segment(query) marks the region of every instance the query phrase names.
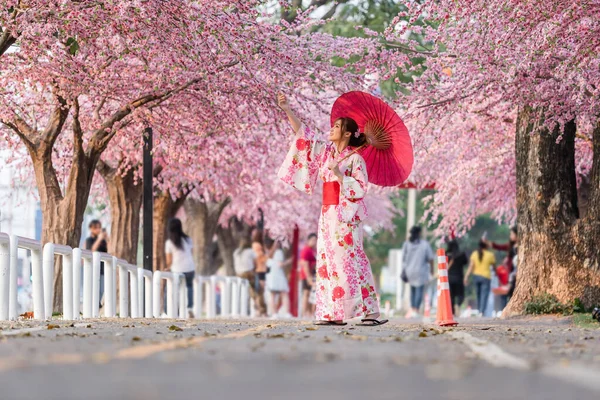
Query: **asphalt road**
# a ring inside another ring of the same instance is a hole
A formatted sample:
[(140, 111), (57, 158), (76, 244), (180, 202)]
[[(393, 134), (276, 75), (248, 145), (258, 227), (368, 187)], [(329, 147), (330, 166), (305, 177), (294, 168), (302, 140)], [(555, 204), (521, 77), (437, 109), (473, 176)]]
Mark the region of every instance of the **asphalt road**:
[(287, 399), (449, 399), (458, 400), (481, 399), (592, 399), (600, 396), (600, 329), (578, 329), (564, 319), (509, 320), (462, 320), (458, 328), (444, 329), (412, 321), (394, 320), (381, 327), (314, 327), (306, 321), (232, 320), (199, 321), (137, 320), (84, 321), (72, 324), (61, 321), (0, 323), (0, 399), (61, 399)]

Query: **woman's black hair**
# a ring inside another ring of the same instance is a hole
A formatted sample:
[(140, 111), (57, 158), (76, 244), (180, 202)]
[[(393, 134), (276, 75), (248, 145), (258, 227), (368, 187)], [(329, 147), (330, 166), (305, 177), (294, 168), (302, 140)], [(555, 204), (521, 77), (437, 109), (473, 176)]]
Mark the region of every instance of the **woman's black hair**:
[(170, 241), (174, 244), (176, 248), (181, 249), (183, 248), (183, 240), (187, 240), (188, 236), (183, 232), (181, 220), (177, 218), (172, 218), (168, 221), (167, 232), (167, 236)]
[(454, 257), (460, 250), (458, 242), (456, 240), (452, 240), (447, 243), (447, 255), (450, 257)]
[(366, 143), (366, 137), (364, 133), (359, 133), (358, 137), (354, 136), (356, 132), (359, 132), (359, 127), (357, 123), (354, 119), (347, 117), (341, 117), (335, 122), (340, 121), (342, 134), (346, 132), (350, 132), (351, 134), (349, 142), (349, 146), (354, 147), (359, 147), (365, 143)]
[(421, 236), (422, 228), (419, 226), (414, 226), (410, 229), (409, 240), (411, 243), (415, 243), (418, 242)]
[(484, 250), (488, 250), (488, 246), (486, 242), (482, 240), (479, 243), (478, 254), (480, 262), (483, 261)]

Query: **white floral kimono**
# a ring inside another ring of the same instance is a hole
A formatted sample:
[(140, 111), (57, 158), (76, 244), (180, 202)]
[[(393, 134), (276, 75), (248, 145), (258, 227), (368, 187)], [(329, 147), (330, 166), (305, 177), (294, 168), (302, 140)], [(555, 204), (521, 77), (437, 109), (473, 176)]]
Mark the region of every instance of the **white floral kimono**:
[(339, 192), (338, 205), (323, 205), (319, 223), (317, 257), (316, 320), (344, 320), (379, 312), (379, 305), (370, 264), (363, 249), (363, 239), (362, 222), (368, 213), (363, 199), (366, 193), (368, 181), (366, 166), (363, 158), (348, 147), (339, 154), (332, 144), (317, 139), (311, 130), (303, 126), (298, 131), (278, 175), (284, 182), (305, 193), (312, 194), (318, 174), (324, 182), (336, 182), (337, 178), (328, 167), (329, 159), (342, 160), (338, 167), (344, 176)]

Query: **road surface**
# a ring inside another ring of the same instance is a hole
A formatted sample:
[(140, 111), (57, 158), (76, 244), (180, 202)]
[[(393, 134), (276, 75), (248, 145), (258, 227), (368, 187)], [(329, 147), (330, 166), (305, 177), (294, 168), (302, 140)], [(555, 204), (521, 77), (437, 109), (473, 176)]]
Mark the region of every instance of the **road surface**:
[(396, 319), (381, 327), (357, 327), (351, 323), (344, 327), (314, 327), (307, 321), (235, 320), (93, 320), (72, 324), (61, 321), (0, 323), (0, 399), (58, 399), (286, 399), (447, 399), (458, 400), (481, 399), (591, 399), (600, 397), (600, 329), (582, 329), (572, 326), (567, 319), (544, 318), (531, 320), (496, 320), (470, 319), (451, 329), (441, 329), (430, 324)]

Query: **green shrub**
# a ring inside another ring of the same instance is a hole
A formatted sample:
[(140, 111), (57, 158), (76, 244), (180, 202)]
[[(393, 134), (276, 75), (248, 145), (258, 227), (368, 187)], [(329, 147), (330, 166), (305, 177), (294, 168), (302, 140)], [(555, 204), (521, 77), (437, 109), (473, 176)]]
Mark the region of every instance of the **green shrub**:
[(540, 315), (543, 314), (567, 314), (573, 312), (572, 307), (567, 306), (559, 302), (557, 298), (553, 295), (546, 293), (534, 296), (529, 302), (525, 303), (525, 313), (528, 314)]
[(581, 300), (578, 298), (576, 298), (573, 303), (573, 313), (584, 313), (587, 311)]

